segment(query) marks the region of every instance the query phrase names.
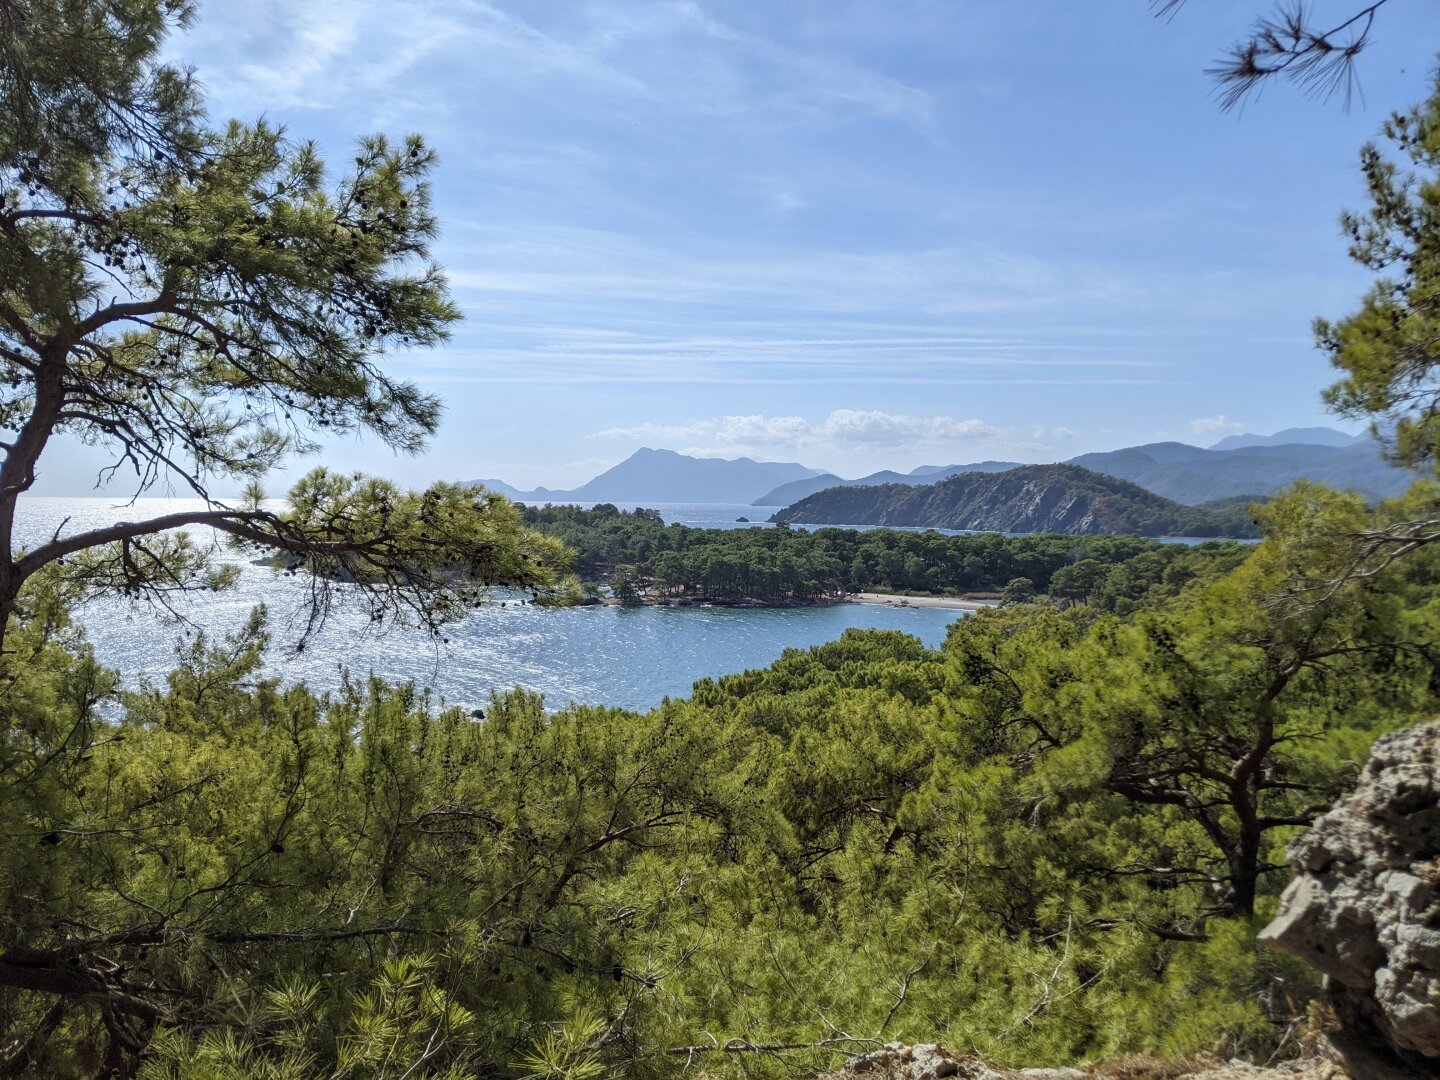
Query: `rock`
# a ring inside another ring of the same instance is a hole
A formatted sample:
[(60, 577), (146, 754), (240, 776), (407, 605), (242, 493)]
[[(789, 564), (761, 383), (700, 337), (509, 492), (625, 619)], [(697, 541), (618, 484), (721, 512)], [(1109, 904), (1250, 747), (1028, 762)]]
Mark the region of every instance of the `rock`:
[(1327, 990), (1345, 1029), (1335, 1043), (1344, 1052), (1373, 1055), (1377, 1042), (1392, 1049), (1390, 1066), (1370, 1058), (1355, 1075), (1381, 1076), (1380, 1068), (1393, 1067), (1392, 1075), (1440, 1076), (1440, 721), (1383, 736), (1376, 744), (1354, 792), (1342, 799), (1290, 847), (1289, 857), (1298, 874), (1282, 896), (1279, 913), (1259, 937), (1281, 951), (1305, 959), (1325, 974)]
[(938, 1044), (918, 1044), (910, 1047), (899, 1043), (888, 1043), (883, 1048), (852, 1061), (839, 1075), (847, 1077), (857, 1074), (881, 1080), (944, 1080), (949, 1077), (958, 1080), (1006, 1080), (1003, 1076), (971, 1058), (954, 1056)]
[[(1120, 1058), (1085, 1067), (1007, 1069), (988, 1066), (973, 1057), (953, 1054), (936, 1044), (918, 1044), (913, 1047), (891, 1042), (881, 1049), (856, 1059), (839, 1071), (813, 1076), (808, 1080), (940, 1080), (1113, 1080), (1177, 1080), (1347, 1080), (1334, 1064), (1313, 1060), (1292, 1062), (1272, 1067), (1260, 1067), (1237, 1061), (1222, 1065), (1217, 1059), (1165, 1060), (1148, 1056)], [(1352, 1073), (1356, 1080), (1387, 1080), (1386, 1074)]]

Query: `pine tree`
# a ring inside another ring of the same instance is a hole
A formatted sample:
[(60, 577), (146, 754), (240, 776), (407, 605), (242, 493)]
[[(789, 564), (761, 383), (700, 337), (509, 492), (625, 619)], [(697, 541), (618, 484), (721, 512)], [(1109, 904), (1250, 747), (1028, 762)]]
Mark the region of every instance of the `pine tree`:
[[(193, 77), (156, 59), (166, 33), (193, 13), (181, 0), (5, 0), (0, 7), (0, 429), (0, 642), (24, 584), (48, 566), (77, 583), (135, 593), (221, 584), (202, 549), (175, 539), (175, 530), (203, 524), (317, 574), (323, 609), (327, 583), (342, 578), (370, 590), (375, 618), (408, 616), (430, 626), (476, 598), (456, 582), (543, 585), (562, 550), (522, 528), (512, 507), (498, 496), (442, 485), (415, 496), (381, 482), (316, 472), (296, 486), (288, 513), (265, 508), (259, 480), (289, 455), (315, 449), (319, 436), (361, 432), (405, 453), (419, 452), (440, 421), (440, 402), (387, 369), (388, 352), (440, 344), (459, 315), (428, 249), (437, 229), (428, 182), (436, 157), (420, 138), (364, 137), (340, 175), (331, 175), (315, 147), (264, 121), (210, 127)], [(62, 435), (106, 449), (113, 461), (100, 477), (125, 482), (138, 494), (160, 484), (179, 486), (203, 500), (206, 508), (55, 539), (27, 553), (14, 550), (16, 500), (35, 484), (51, 441)], [(213, 495), (216, 482), (247, 484), (247, 497), (230, 505)]]

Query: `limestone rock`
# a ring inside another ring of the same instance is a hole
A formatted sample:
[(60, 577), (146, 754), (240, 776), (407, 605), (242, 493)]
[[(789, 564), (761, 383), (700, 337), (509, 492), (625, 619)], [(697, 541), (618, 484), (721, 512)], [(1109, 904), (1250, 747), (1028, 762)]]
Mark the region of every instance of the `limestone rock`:
[[(1335, 1066), (1321, 1061), (1293, 1062), (1269, 1068), (1233, 1062), (1227, 1065), (1213, 1058), (1185, 1061), (1163, 1060), (1150, 1057), (1115, 1058), (1103, 1064), (1077, 1067), (1007, 1069), (988, 1066), (973, 1057), (952, 1054), (937, 1044), (906, 1045), (896, 1042), (853, 1060), (841, 1070), (815, 1077), (810, 1080), (981, 1080), (1347, 1080)], [(1356, 1074), (1363, 1080), (1382, 1080), (1367, 1074)]]
[(1003, 1076), (971, 1058), (958, 1057), (948, 1052), (938, 1044), (918, 1044), (910, 1047), (900, 1043), (888, 1043), (883, 1048), (855, 1060), (845, 1070), (846, 1077), (855, 1074), (880, 1080), (944, 1080), (949, 1077), (958, 1080), (1006, 1080)]
[(1282, 896), (1279, 914), (1259, 936), (1278, 949), (1309, 961), (1327, 976), (1327, 988), (1353, 1041), (1362, 1046), (1377, 1031), (1419, 1075), (1440, 1075), (1440, 722), (1432, 722), (1380, 738), (1354, 792), (1341, 800), (1290, 847), (1289, 856), (1298, 874)]

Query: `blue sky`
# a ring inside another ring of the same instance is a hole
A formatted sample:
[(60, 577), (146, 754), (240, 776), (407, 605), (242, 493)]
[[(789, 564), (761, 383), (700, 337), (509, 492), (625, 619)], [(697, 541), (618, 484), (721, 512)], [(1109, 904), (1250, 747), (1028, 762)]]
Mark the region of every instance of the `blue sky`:
[[(422, 131), (441, 154), (435, 189), (443, 232), (436, 249), (466, 319), (447, 348), (393, 358), (397, 368), (446, 399), (449, 414), (428, 455), (407, 460), (368, 443), (334, 445), (321, 460), (414, 482), (495, 475), (519, 486), (576, 484), (646, 444), (712, 455), (798, 460), (846, 474), (990, 458), (1044, 461), (1168, 437), (1206, 445), (1231, 432), (1327, 422), (1317, 397), (1329, 370), (1310, 342), (1310, 319), (1350, 311), (1367, 278), (1346, 260), (1337, 213), (1364, 204), (1356, 153), (1392, 110), (1426, 96), (1440, 27), (1435, 5), (1403, 0), (1384, 8), (1360, 68), (1365, 101), (1318, 103), (1278, 84), (1238, 115), (1220, 112), (1203, 69), (1264, 10), (1265, 0), (1190, 2), (1170, 21), (1153, 19), (1144, 0), (877, 0), (530, 2), (461, 0), (210, 0), (170, 51), (198, 68), (215, 118), (269, 116), (342, 162), (359, 133)], [(1317, 0), (1318, 22), (1356, 4)]]

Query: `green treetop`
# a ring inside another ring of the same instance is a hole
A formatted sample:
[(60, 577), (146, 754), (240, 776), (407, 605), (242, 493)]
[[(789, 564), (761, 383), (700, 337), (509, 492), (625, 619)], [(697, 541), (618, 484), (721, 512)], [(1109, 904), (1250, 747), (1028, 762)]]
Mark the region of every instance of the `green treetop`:
[[(64, 575), (137, 593), (217, 583), (200, 552), (162, 534), (190, 525), (206, 524), (245, 543), (280, 550), (292, 563), (373, 588), (379, 617), (412, 612), (433, 623), (435, 595), (457, 600), (456, 581), (546, 584), (562, 550), (524, 530), (503, 499), (444, 486), (413, 498), (375, 482), (316, 474), (296, 487), (290, 513), (266, 510), (255, 482), (289, 455), (314, 450), (321, 434), (366, 432), (401, 452), (420, 451), (441, 417), (439, 400), (387, 372), (383, 359), (393, 349), (436, 345), (459, 317), (428, 248), (437, 230), (427, 181), (436, 157), (420, 138), (365, 137), (339, 177), (330, 173), (314, 147), (263, 121), (209, 127), (190, 75), (155, 61), (166, 30), (190, 17), (191, 5), (164, 0), (105, 3), (64, 0), (0, 0), (4, 69), (0, 89), (0, 474), (0, 634), (25, 582), (44, 567), (108, 543), (111, 554), (69, 561)], [(13, 549), (15, 500), (34, 485), (51, 439), (63, 433), (114, 455), (101, 480), (124, 476), (137, 491), (177, 483), (205, 501), (205, 509), (56, 540), (26, 554)], [(250, 483), (248, 499), (229, 506), (211, 494), (217, 481)]]

